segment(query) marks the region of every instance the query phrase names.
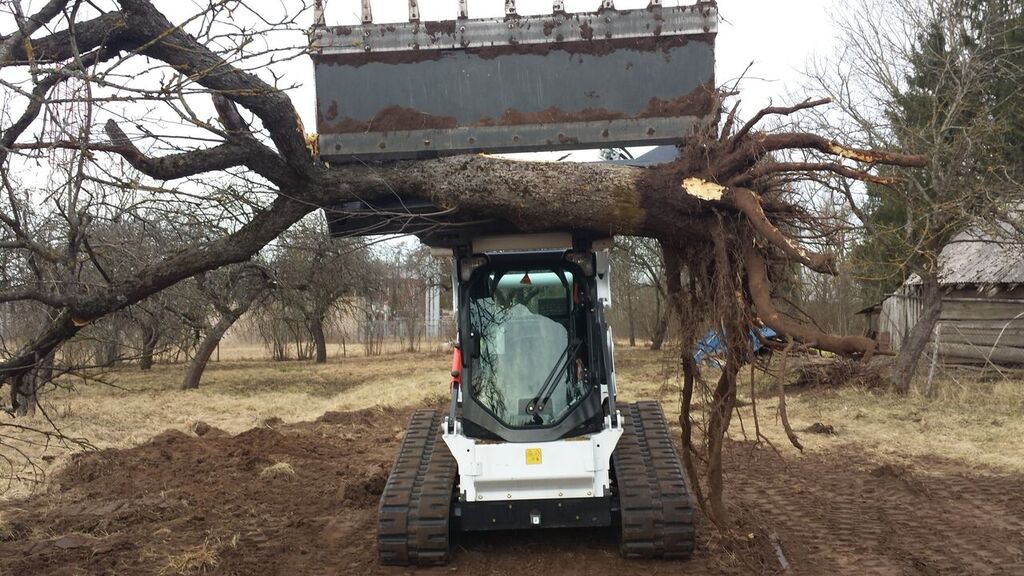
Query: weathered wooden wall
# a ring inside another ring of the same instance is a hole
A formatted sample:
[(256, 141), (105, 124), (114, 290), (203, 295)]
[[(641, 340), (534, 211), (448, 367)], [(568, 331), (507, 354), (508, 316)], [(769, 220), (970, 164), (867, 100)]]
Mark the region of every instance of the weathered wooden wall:
[[(982, 364), (988, 362), (1004, 365), (1024, 364), (1024, 286), (985, 286), (980, 292), (975, 285), (948, 290), (944, 298), (941, 316), (932, 337), (932, 345), (937, 341), (940, 360), (950, 363)], [(887, 299), (883, 304), (879, 319), (879, 332), (889, 332), (893, 350), (898, 350), (903, 338), (916, 322), (921, 306), (915, 286), (905, 286), (901, 291)]]
[(891, 349), (895, 351), (900, 349), (903, 339), (917, 322), (921, 309), (921, 302), (919, 296), (919, 287), (915, 285), (904, 285), (882, 303), (882, 307), (877, 321), (878, 325), (879, 340), (884, 339), (884, 335), (888, 333)]

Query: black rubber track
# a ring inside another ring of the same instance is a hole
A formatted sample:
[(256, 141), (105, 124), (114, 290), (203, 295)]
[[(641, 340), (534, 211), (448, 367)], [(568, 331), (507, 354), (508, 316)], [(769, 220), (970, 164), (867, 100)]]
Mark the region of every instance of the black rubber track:
[(406, 430), (397, 458), (382, 495), (379, 507), (378, 547), (381, 564), (389, 565), (438, 565), (448, 562), (450, 550), (450, 508), (457, 466), (441, 436), (442, 416), (434, 410), (420, 410), (413, 413)]
[(695, 538), (694, 513), (690, 489), (677, 454), (674, 449), (662, 408), (658, 402), (639, 402), (621, 407), (624, 432), (613, 453), (612, 460), (621, 515), (621, 524), (619, 534), (620, 550), (623, 556), (630, 558), (687, 558), (693, 553)]

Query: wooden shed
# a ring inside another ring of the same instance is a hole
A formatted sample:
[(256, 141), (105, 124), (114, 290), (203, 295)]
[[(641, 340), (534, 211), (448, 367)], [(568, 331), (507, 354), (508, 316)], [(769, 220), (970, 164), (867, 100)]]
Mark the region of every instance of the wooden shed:
[[(947, 363), (975, 364), (1024, 365), (1024, 254), (1019, 244), (994, 240), (990, 235), (978, 229), (971, 229), (956, 236), (941, 252), (939, 262), (943, 301), (941, 315), (931, 337), (932, 351), (937, 350), (940, 359)], [(922, 308), (920, 297), (920, 279), (914, 276), (878, 306), (865, 309), (870, 322), (874, 322), (870, 309), (877, 313), (877, 339), (888, 342), (893, 350), (898, 350), (903, 339), (916, 323)]]

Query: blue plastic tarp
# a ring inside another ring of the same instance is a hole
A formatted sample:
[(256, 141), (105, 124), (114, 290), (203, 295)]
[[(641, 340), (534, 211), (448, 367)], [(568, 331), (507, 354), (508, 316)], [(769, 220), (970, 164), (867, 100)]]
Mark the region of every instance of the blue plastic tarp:
[[(711, 329), (697, 344), (694, 351), (693, 358), (696, 363), (721, 364), (718, 360), (712, 357), (725, 351), (724, 333), (718, 330)], [(761, 338), (766, 339), (770, 339), (778, 335), (773, 329), (766, 327), (761, 327), (757, 329), (757, 333), (753, 330), (748, 331), (748, 338), (750, 342), (751, 348), (755, 353), (763, 347), (762, 343), (756, 334), (760, 334)]]

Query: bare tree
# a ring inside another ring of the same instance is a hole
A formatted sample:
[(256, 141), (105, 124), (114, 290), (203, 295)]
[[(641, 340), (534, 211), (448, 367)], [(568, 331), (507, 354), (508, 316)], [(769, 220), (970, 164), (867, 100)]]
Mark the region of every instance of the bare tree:
[(397, 246), (382, 258), (388, 265), (385, 269), (390, 271), (387, 283), (388, 306), (392, 319), (397, 321), (405, 338), (405, 351), (416, 351), (418, 343), (423, 336), (426, 322), (426, 311), (425, 300), (429, 290), (439, 287), (442, 272), (439, 261), (433, 258), (427, 246)]
[(198, 388), (204, 371), (210, 358), (228, 329), (260, 299), (264, 296), (271, 287), (270, 275), (265, 269), (254, 264), (242, 264), (227, 267), (214, 272), (201, 273), (194, 278), (199, 292), (205, 296), (215, 312), (214, 321), (207, 329), (186, 371), (182, 385), (182, 389), (193, 389)]
[(631, 347), (635, 345), (639, 334), (650, 340), (652, 349), (660, 349), (668, 327), (669, 317), (669, 307), (662, 304), (666, 297), (664, 274), (661, 251), (657, 241), (650, 238), (630, 236), (621, 236), (616, 238), (612, 256), (612, 272), (616, 285), (620, 287), (617, 303), (609, 317), (613, 324), (625, 323), (624, 331)]
[[(295, 337), (301, 334), (309, 337), (313, 345), (315, 363), (325, 363), (328, 357), (326, 330), (331, 316), (340, 310), (344, 296), (354, 294), (363, 282), (367, 271), (364, 265), (366, 250), (350, 239), (330, 239), (321, 213), (305, 219), (281, 236), (276, 248), (268, 261), (276, 280), (276, 288), (272, 297), (260, 311), (266, 321), (276, 325), (278, 330), (288, 324), (290, 319), (298, 320), (301, 326), (294, 326)], [(266, 334), (273, 339), (279, 339), (279, 335)]]

